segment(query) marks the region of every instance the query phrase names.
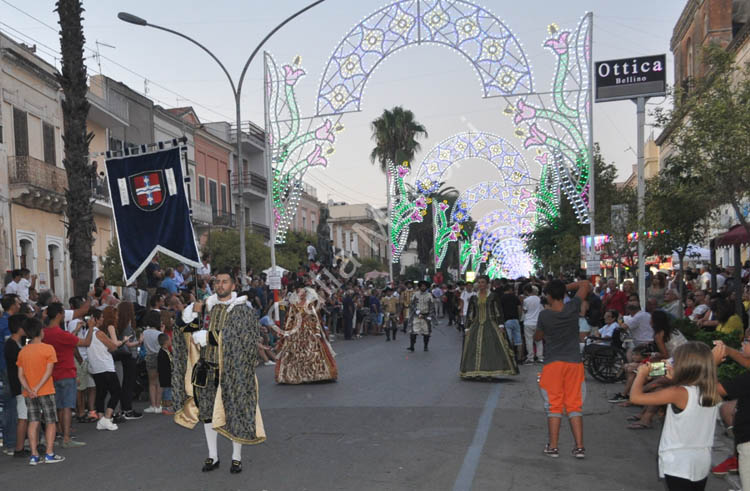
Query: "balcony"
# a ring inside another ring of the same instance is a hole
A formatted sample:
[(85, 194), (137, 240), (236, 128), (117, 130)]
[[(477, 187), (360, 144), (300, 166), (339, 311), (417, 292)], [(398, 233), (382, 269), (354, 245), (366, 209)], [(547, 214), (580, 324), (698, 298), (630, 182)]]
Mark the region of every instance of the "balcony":
[[(252, 198), (265, 198), (267, 195), (267, 179), (262, 175), (252, 172), (242, 172), (242, 182), (241, 184), (244, 191), (244, 194)], [(239, 180), (239, 174), (232, 174), (231, 183), (232, 189), (237, 190), (239, 186), (238, 182)]]
[(29, 156), (12, 156), (7, 158), (10, 192), (12, 201), (26, 207), (40, 209), (54, 213), (62, 213), (65, 205), (65, 193), (67, 186), (66, 170)]
[(199, 226), (203, 225), (204, 226), (208, 225), (208, 226), (212, 225), (213, 221), (213, 217), (212, 208), (209, 204), (201, 202), (195, 198), (191, 203), (192, 207), (192, 218), (194, 223)]
[(112, 215), (112, 210), (111, 203), (107, 181), (105, 175), (97, 175), (92, 184), (93, 211), (97, 214), (106, 215)]
[(229, 228), (235, 228), (237, 224), (235, 215), (231, 213), (218, 210), (212, 210), (213, 219), (212, 222), (214, 226)]

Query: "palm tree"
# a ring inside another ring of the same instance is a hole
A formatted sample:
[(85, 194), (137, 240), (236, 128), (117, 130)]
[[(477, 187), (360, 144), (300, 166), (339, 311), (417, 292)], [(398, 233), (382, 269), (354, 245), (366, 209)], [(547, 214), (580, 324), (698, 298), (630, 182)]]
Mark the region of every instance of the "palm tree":
[[(397, 164), (412, 160), (421, 147), (417, 139), (429, 136), (424, 126), (415, 120), (413, 112), (397, 105), (391, 110), (384, 110), (381, 116), (371, 122), (372, 139), (376, 142), (371, 152), (370, 157), (372, 164), (379, 162), (381, 171), (386, 174), (386, 193), (388, 201), (388, 212), (390, 217), (391, 201), (389, 190), (390, 182), (387, 170), (389, 161)], [(389, 247), (388, 252), (388, 260), (392, 279), (393, 279), (392, 266)]]
[(88, 133), (86, 124), (89, 108), (87, 97), (87, 75), (83, 52), (85, 41), (82, 26), (82, 14), (84, 10), (80, 0), (57, 0), (56, 7), (59, 17), (62, 60), (58, 80), (63, 90), (62, 106), (64, 127), (64, 153), (63, 164), (66, 170), (68, 185), (66, 193), (67, 237), (71, 262), (74, 296), (85, 296), (93, 279), (92, 248), (95, 230), (92, 201), (92, 182), (95, 177), (95, 171), (88, 158), (89, 144), (93, 137), (93, 133)]

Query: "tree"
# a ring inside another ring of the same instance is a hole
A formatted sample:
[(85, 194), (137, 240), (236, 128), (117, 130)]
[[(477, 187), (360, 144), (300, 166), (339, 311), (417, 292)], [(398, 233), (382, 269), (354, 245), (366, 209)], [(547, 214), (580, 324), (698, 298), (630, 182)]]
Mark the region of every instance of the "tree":
[(712, 44), (703, 50), (702, 57), (707, 70), (704, 77), (688, 81), (686, 90), (677, 91), (674, 98), (675, 106), (671, 111), (656, 111), (657, 123), (668, 131), (668, 143), (680, 152), (680, 157), (672, 159), (667, 169), (679, 183), (689, 182), (696, 177), (697, 186), (706, 191), (707, 202), (714, 208), (729, 203), (740, 222), (750, 234), (750, 225), (741, 207), (750, 197), (750, 93), (750, 65), (738, 66), (735, 61), (735, 54)]
[(89, 144), (93, 137), (93, 133), (88, 133), (86, 124), (89, 108), (87, 97), (87, 75), (83, 52), (85, 40), (82, 25), (82, 14), (84, 10), (80, 0), (57, 0), (56, 9), (59, 15), (61, 55), (61, 71), (57, 77), (63, 91), (62, 106), (64, 129), (63, 135), (64, 149), (63, 164), (66, 170), (68, 185), (66, 196), (67, 235), (74, 294), (78, 296), (85, 296), (93, 278), (92, 248), (94, 240), (95, 227), (92, 202), (92, 183), (95, 178), (95, 170), (88, 160)]
[[(413, 112), (405, 109), (401, 106), (397, 106), (390, 110), (384, 110), (381, 116), (371, 122), (372, 139), (376, 143), (370, 154), (370, 159), (373, 164), (378, 162), (382, 172), (386, 174), (386, 193), (388, 204), (388, 211), (391, 211), (391, 198), (389, 190), (390, 183), (388, 176), (388, 162), (392, 162), (397, 165), (405, 161), (411, 162), (415, 154), (420, 150), (421, 146), (417, 139), (429, 136), (423, 125), (416, 121)], [(401, 267), (394, 264), (394, 270), (398, 271)], [(390, 234), (390, 225), (388, 230)]]
[(102, 267), (102, 275), (107, 285), (118, 286), (124, 286), (124, 275), (119, 250), (118, 242), (115, 237), (109, 244), (104, 257), (100, 259)]

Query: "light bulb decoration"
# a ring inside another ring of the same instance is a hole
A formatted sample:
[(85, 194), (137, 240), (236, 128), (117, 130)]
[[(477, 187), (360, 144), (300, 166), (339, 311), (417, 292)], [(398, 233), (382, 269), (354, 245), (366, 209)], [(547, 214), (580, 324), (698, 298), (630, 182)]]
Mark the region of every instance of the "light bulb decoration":
[(530, 65), (519, 41), (500, 19), (486, 9), (464, 0), (456, 0), (449, 2), (430, 0), (399, 0), (383, 7), (364, 18), (347, 33), (334, 50), (321, 77), (317, 100), (317, 115), (360, 111), (366, 83), (384, 58), (402, 49), (425, 44), (437, 45), (453, 49), (463, 55), (477, 74), (483, 97), (509, 96), (533, 92), (533, 77)]
[(267, 138), (273, 172), (272, 179), (273, 225), (277, 244), (283, 243), (296, 212), (302, 192), (302, 181), (307, 171), (313, 167), (326, 167), (333, 151), (337, 133), (343, 130), (339, 117), (335, 120), (327, 117), (319, 118), (302, 118), (296, 98), (296, 87), (305, 74), (300, 57), (296, 57), (293, 63), (279, 66), (270, 54), (266, 53), (264, 57), (265, 67), (265, 83), (268, 119)]
[(407, 244), (409, 228), (412, 223), (423, 221), (423, 211), (427, 209), (429, 199), (420, 195), (415, 198), (411, 197), (404, 180), (410, 171), (409, 163), (405, 161), (400, 165), (396, 166), (392, 161), (388, 161), (387, 166), (389, 181), (389, 191), (392, 205), (389, 219), (390, 223), (391, 253), (393, 263), (398, 263), (401, 255)]
[(445, 202), (437, 202), (433, 201), (432, 206), (434, 241), (434, 253), (435, 267), (439, 269), (447, 252), (448, 244), (453, 241), (457, 241), (461, 231), (459, 222), (449, 223), (446, 213), (450, 206)]

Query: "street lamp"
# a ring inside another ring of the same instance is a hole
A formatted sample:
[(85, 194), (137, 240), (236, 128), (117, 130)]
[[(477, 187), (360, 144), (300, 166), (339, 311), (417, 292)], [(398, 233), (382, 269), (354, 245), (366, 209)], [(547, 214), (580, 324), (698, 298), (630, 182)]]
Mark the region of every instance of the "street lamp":
[[(236, 144), (239, 196), (237, 203), (239, 209), (238, 214), (240, 241), (241, 278), (244, 286), (247, 267), (245, 245), (245, 231), (246, 225), (243, 199), (244, 185), (242, 166), (241, 133), (241, 112), (240, 101), (242, 85), (249, 66), (251, 62), (268, 39), (286, 24), (298, 16), (326, 0), (317, 0), (284, 20), (266, 35), (253, 51), (243, 67), (238, 83), (235, 85), (234, 80), (220, 60), (209, 50), (193, 38), (174, 30), (147, 22), (145, 19), (129, 13), (123, 12), (118, 13), (117, 17), (122, 21), (136, 25), (150, 27), (171, 33), (185, 39), (199, 47), (211, 57), (220, 67), (229, 81), (235, 101), (236, 111)], [(275, 236), (275, 227), (273, 226), (272, 191), (273, 176), (272, 159), (266, 156), (268, 205), (269, 210), (271, 259), (272, 272), (276, 273)], [(267, 126), (265, 132), (269, 131)]]

